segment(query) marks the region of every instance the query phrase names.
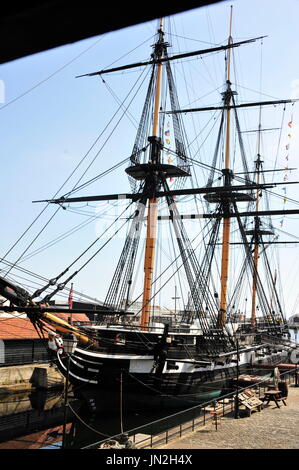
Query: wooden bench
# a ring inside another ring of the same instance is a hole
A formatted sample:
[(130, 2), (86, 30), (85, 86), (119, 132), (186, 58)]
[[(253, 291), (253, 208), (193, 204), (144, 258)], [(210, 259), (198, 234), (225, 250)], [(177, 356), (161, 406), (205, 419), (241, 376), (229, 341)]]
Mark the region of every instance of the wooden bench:
[(286, 407), (285, 397), (282, 397), (282, 392), (279, 390), (267, 390), (269, 391), (265, 391), (265, 394), (264, 401), (266, 401), (266, 405), (268, 405), (270, 401), (274, 401), (277, 407), (280, 408), (279, 402), (283, 402)]
[(239, 406), (244, 406), (247, 412), (247, 416), (251, 416), (251, 412), (255, 410), (261, 411), (263, 404), (263, 403), (260, 399), (256, 397), (255, 392), (251, 390), (246, 390), (241, 393), (238, 394), (238, 398)]

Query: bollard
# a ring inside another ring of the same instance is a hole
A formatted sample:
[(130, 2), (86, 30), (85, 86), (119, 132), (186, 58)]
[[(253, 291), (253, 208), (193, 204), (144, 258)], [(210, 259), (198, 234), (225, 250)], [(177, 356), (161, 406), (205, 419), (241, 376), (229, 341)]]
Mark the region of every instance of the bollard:
[[(219, 413), (221, 413), (220, 409), (219, 411), (215, 410), (213, 411), (211, 411), (210, 414), (213, 415), (213, 421), (212, 421), (215, 426), (215, 429), (217, 432), (218, 428), (218, 417)], [(219, 420), (220, 422), (220, 418), (219, 416)]]

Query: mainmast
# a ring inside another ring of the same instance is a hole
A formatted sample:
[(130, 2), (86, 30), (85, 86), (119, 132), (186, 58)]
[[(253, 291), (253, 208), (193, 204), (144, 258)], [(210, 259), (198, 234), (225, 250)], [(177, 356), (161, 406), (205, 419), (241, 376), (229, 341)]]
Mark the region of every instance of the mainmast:
[[(219, 328), (223, 328), (226, 322), (227, 300), (228, 271), (229, 267), (229, 255), (230, 233), (230, 205), (229, 199), (224, 202), (223, 207), (224, 214), (223, 223), (222, 255), (221, 264), (221, 282), (220, 305), (218, 324)], [(227, 88), (224, 94), (224, 105), (227, 106), (226, 135), (225, 160), (225, 169), (223, 170), (224, 178), (224, 186), (231, 185), (230, 156), (230, 107), (232, 95), (233, 93), (231, 89), (230, 74), (231, 48), (229, 48), (227, 58)], [(232, 37), (232, 7), (231, 5), (230, 24), (228, 43), (229, 46), (233, 42)]]

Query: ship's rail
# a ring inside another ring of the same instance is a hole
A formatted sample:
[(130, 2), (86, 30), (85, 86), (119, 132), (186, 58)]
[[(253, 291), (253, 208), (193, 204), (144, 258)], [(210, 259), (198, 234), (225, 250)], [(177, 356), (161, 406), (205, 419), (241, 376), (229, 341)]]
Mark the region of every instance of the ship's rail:
[[(120, 323), (116, 323), (108, 322), (110, 323), (95, 321), (97, 322), (92, 322), (80, 322), (80, 327), (84, 327), (88, 329), (96, 329), (100, 330), (102, 329), (126, 331), (148, 333), (162, 334), (165, 329), (165, 324), (156, 325), (147, 327), (141, 326), (140, 324)], [(200, 328), (196, 328), (191, 325), (185, 326), (187, 325), (170, 325), (168, 334), (170, 335), (181, 334), (193, 336), (202, 334), (202, 330)], [(78, 321), (75, 325), (79, 325)]]
[(263, 334), (261, 337), (262, 340), (275, 345), (278, 345), (290, 347), (296, 347), (296, 342), (290, 339), (278, 338), (277, 338)]
[[(269, 386), (269, 379), (264, 379), (259, 382), (245, 387), (238, 387), (238, 389), (216, 400), (212, 400), (174, 414), (140, 427), (127, 431), (129, 437), (135, 448), (142, 449), (157, 448), (194, 431), (199, 428), (203, 427), (212, 420), (217, 427), (217, 419), (230, 414), (234, 417), (239, 417), (239, 406), (237, 398), (239, 393), (243, 392), (248, 389), (255, 390), (257, 398), (262, 397)], [(293, 370), (280, 373), (280, 378), (286, 381), (288, 385), (292, 384), (299, 387), (299, 379), (298, 375), (299, 369), (295, 368)], [(82, 449), (100, 448), (100, 446), (110, 440), (116, 440), (123, 435), (118, 434), (109, 438), (87, 446)], [(175, 422), (179, 422), (179, 424), (172, 425)]]

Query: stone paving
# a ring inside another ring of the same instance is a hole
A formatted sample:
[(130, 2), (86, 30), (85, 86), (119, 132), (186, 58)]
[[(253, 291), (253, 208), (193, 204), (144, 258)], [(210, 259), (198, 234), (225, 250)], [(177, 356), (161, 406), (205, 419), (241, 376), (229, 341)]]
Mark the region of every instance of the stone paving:
[(281, 404), (279, 409), (272, 401), (259, 412), (252, 412), (251, 417), (243, 417), (236, 419), (231, 415), (223, 416), (215, 431), (215, 426), (210, 420), (205, 426), (189, 434), (160, 447), (164, 449), (299, 449), (299, 387), (289, 386), (289, 395), (286, 401), (287, 406)]

